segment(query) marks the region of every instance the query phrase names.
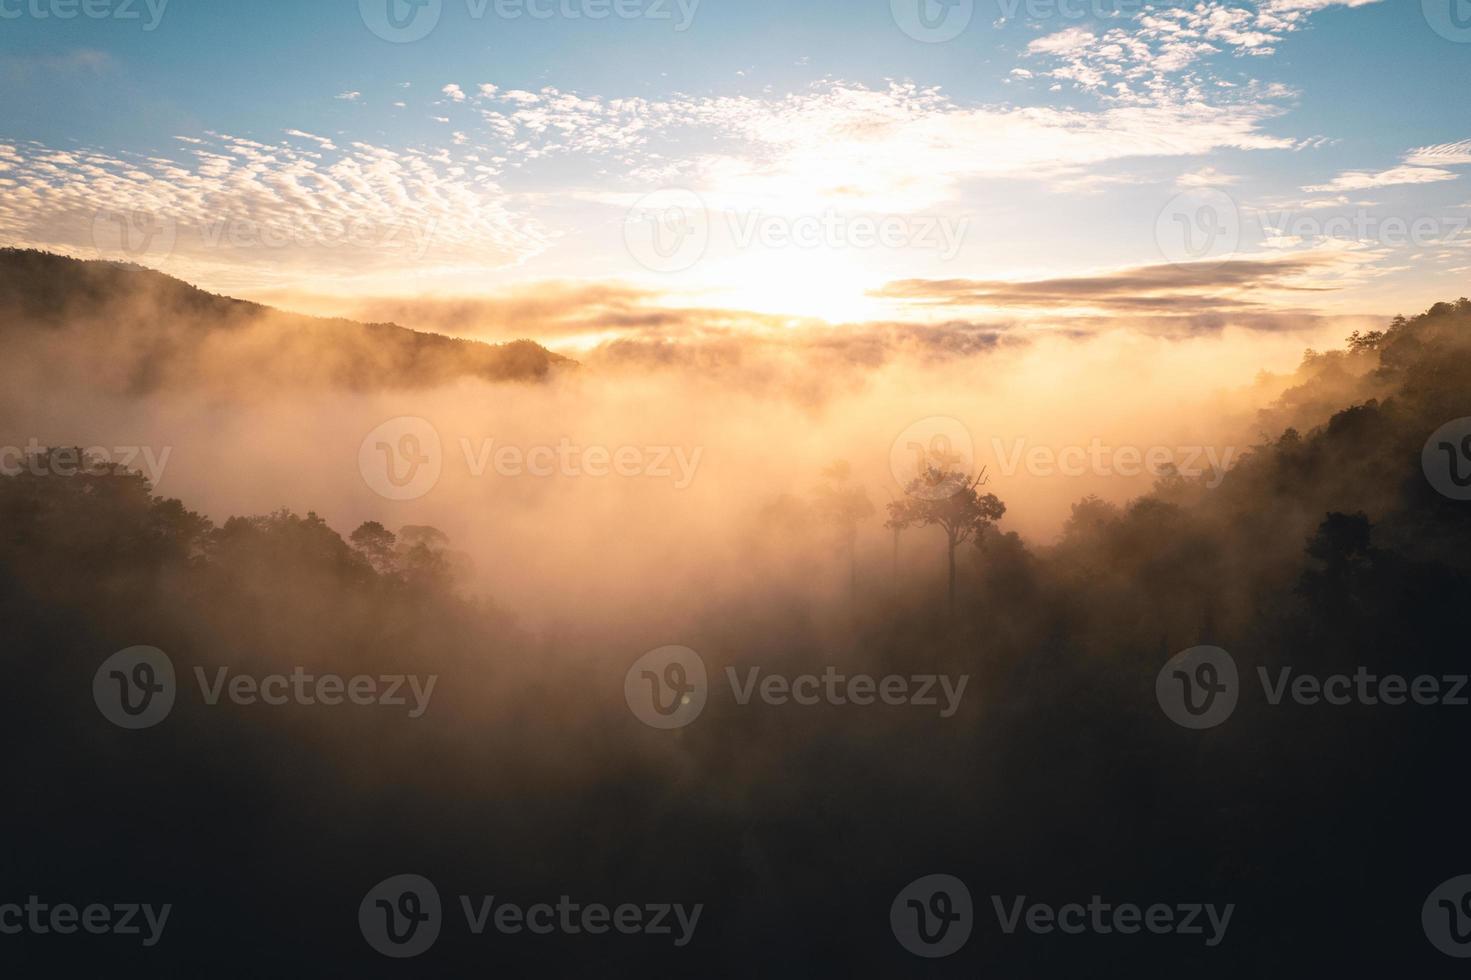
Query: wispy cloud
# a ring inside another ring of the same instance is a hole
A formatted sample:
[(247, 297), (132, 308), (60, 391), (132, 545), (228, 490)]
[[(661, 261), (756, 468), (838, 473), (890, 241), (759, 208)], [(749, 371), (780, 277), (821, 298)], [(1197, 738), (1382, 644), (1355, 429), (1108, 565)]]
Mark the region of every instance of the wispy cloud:
[(1364, 170), (1343, 172), (1327, 183), (1303, 186), (1303, 191), (1309, 193), (1333, 193), (1399, 185), (1424, 184), (1458, 179), (1459, 174), (1438, 168), (1404, 165), (1377, 172)]
[(1417, 166), (1436, 167), (1471, 164), (1471, 138), (1461, 141), (1418, 148), (1410, 151), (1405, 158), (1405, 163)]
[(1096, 275), (1029, 280), (917, 279), (894, 281), (876, 292), (883, 297), (921, 304), (982, 309), (1023, 309), (1097, 311), (1112, 314), (1170, 314), (1270, 309), (1261, 292), (1316, 292), (1335, 288), (1332, 275), (1346, 263), (1342, 251), (1328, 250), (1321, 252), (1234, 260), (1218, 263), (1162, 264), (1132, 268)]

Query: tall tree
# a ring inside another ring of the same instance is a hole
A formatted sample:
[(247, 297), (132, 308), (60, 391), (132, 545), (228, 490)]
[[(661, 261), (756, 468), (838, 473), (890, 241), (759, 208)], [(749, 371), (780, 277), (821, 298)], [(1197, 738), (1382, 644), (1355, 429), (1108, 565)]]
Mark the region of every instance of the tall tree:
[(889, 517), (886, 526), (897, 531), (912, 527), (938, 526), (945, 532), (947, 541), (948, 583), (948, 610), (953, 617), (955, 607), (956, 573), (955, 552), (958, 547), (982, 534), (1005, 514), (1005, 505), (994, 494), (978, 492), (988, 481), (984, 466), (974, 478), (937, 467), (930, 467), (906, 486), (906, 496), (888, 504)]

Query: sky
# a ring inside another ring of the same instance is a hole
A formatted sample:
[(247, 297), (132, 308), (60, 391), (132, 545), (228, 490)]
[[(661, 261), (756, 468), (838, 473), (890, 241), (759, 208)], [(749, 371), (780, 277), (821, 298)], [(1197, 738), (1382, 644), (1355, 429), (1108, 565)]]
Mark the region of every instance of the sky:
[[(1471, 262), (1471, 4), (1464, 0), (1273, 0), (1172, 5), (1105, 0), (268, 0), (0, 0), (0, 242), (147, 264), (211, 289), (315, 312), (342, 312), (389, 298), (595, 305), (648, 314), (667, 308), (750, 312), (764, 324), (995, 321), (1054, 327), (1126, 320), (1161, 332), (1202, 323), (1285, 329), (1316, 316), (1410, 312), (1462, 294)], [(596, 317), (580, 317), (565, 344), (597, 344)]]

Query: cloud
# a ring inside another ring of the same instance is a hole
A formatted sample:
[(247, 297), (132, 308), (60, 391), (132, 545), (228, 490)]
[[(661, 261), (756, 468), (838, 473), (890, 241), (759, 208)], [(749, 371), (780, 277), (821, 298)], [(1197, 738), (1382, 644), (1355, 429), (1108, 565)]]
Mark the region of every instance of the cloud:
[(461, 102), (465, 101), (467, 97), (459, 85), (451, 83), (446, 85), (440, 90), (454, 102)]
[(1325, 184), (1303, 186), (1302, 190), (1307, 193), (1332, 193), (1399, 185), (1423, 184), (1458, 179), (1458, 174), (1438, 168), (1403, 165), (1379, 172), (1367, 171), (1346, 171)]
[[(1117, 331), (1173, 338), (1218, 333), (1233, 326), (1263, 333), (1318, 330), (1332, 318), (1313, 313), (1258, 308), (1244, 301), (1210, 300), (1209, 290), (1230, 288), (1246, 295), (1261, 283), (1290, 280), (1307, 269), (1331, 265), (1325, 258), (1244, 263), (1223, 270), (1158, 268), (1126, 270), (1103, 285), (1080, 279), (1027, 284), (921, 280), (891, 284), (888, 289), (954, 309), (955, 315), (924, 322), (876, 320), (839, 324), (736, 309), (670, 305), (671, 295), (619, 282), (540, 281), (482, 296), (455, 298), (380, 298), (351, 303), (309, 296), (278, 296), (272, 300), (291, 308), (496, 341), (532, 338), (604, 375), (625, 368), (646, 382), (652, 370), (694, 371), (701, 379), (727, 378), (750, 388), (816, 402), (840, 388), (860, 389), (871, 372), (891, 364), (956, 362), (987, 352), (1024, 348), (1042, 338), (1077, 338)], [(964, 296), (977, 290), (1022, 289), (1019, 313), (967, 314)], [(1045, 301), (1047, 290), (1071, 297), (1090, 294), (1113, 296), (1112, 307), (1080, 310)], [(1156, 302), (1126, 303), (1130, 291)]]
[(1206, 166), (1180, 175), (1176, 181), (1178, 186), (1190, 188), (1227, 186), (1239, 183), (1240, 177), (1219, 171), (1212, 166)]
[(1116, 315), (1188, 314), (1255, 311), (1264, 312), (1270, 308), (1260, 294), (1267, 291), (1291, 293), (1324, 291), (1335, 287), (1333, 277), (1344, 264), (1343, 254), (1329, 250), (1263, 258), (1246, 258), (1217, 263), (1159, 264), (1097, 275), (1030, 280), (916, 279), (893, 281), (875, 293), (880, 296), (924, 305), (973, 308), (1095, 311)]
[(1471, 139), (1412, 149), (1404, 153), (1402, 165), (1381, 171), (1355, 170), (1343, 172), (1327, 183), (1302, 187), (1307, 193), (1352, 191), (1389, 186), (1424, 184), (1458, 179), (1459, 175), (1443, 168), (1447, 166), (1471, 164)]
[(338, 315), (369, 322), (392, 322), (423, 330), (476, 339), (534, 339), (556, 341), (608, 331), (623, 331), (659, 325), (672, 311), (650, 305), (660, 295), (650, 290), (619, 282), (585, 282), (570, 280), (542, 280), (522, 284), (487, 295), (452, 297), (369, 297), (350, 300), (288, 294), (267, 295), (263, 299), (315, 313)]
[(1405, 157), (1405, 162), (1410, 165), (1432, 167), (1438, 167), (1471, 164), (1471, 139), (1419, 148), (1409, 151)]
[[(1116, 105), (1100, 110), (960, 104), (936, 88), (898, 81), (878, 89), (850, 83), (826, 82), (783, 96), (606, 100), (548, 88), (524, 97), (502, 93), (503, 107), (482, 110), (490, 141), (501, 143), (516, 166), (551, 155), (578, 155), (605, 162), (632, 185), (626, 192), (602, 179), (591, 195), (621, 204), (634, 187), (683, 186), (700, 192), (714, 207), (759, 207), (768, 212), (805, 213), (817, 207), (910, 214), (956, 198), (962, 181), (988, 178), (1037, 181), (1063, 177), (1079, 168), (1130, 158), (1197, 156), (1216, 150), (1290, 148), (1292, 141), (1264, 133), (1264, 123), (1281, 111), (1260, 90), (1222, 96), (1220, 102), (1162, 100)], [(863, 166), (834, 167), (834, 160), (861, 161)]]
[(285, 131), (286, 135), (316, 142), (323, 150), (337, 150), (335, 143), (329, 138), (316, 135), (299, 130), (293, 129), (289, 129)]
[(1261, 5), (1261, 9), (1266, 12), (1276, 14), (1310, 13), (1336, 6), (1355, 8), (1378, 2), (1378, 0), (1269, 0)]
[(1207, 0), (1187, 7), (1147, 8), (1133, 16), (1131, 26), (1112, 28), (1099, 34), (1082, 27), (1070, 27), (1030, 42), (1026, 55), (1062, 63), (1042, 74), (1074, 83), (1086, 90), (1106, 91), (1110, 98), (1140, 98), (1173, 90), (1198, 91), (1198, 79), (1177, 81), (1172, 78), (1202, 60), (1228, 51), (1237, 56), (1266, 56), (1275, 53), (1277, 44), (1288, 34), (1301, 28), (1310, 14), (1332, 6), (1358, 7), (1377, 0), (1270, 0), (1254, 5)]
[(15, 244), (95, 257), (133, 259), (197, 281), (200, 277), (217, 284), (338, 277), (369, 277), (386, 270), (428, 271), (438, 263), (487, 268), (514, 263), (545, 248), (547, 238), (539, 226), (511, 203), (491, 167), (455, 156), (454, 150), (389, 149), (360, 141), (343, 148), (326, 138), (291, 129), (286, 140), (272, 144), (221, 134), (182, 138), (183, 152), (174, 158), (113, 154), (87, 149), (60, 151), (35, 143), (19, 143), (3, 161), (8, 186), (0, 201), (0, 235)]
[(362, 93), (359, 91), (345, 91), (334, 97), (338, 100), (347, 101), (356, 101), (360, 99)]
[(1005, 320), (989, 322), (958, 317), (936, 323), (874, 322), (850, 323), (835, 327), (820, 321), (737, 309), (671, 305), (669, 294), (616, 281), (542, 280), (484, 295), (460, 297), (376, 298), (345, 302), (338, 298), (283, 292), (256, 297), (289, 309), (368, 322), (391, 322), (417, 329), (494, 341), (532, 339), (597, 370), (600, 375), (627, 369), (647, 381), (650, 372), (668, 369), (696, 372), (702, 378), (720, 377), (782, 397), (817, 402), (837, 388), (856, 386), (868, 372), (899, 360), (930, 362), (964, 358), (999, 348), (1027, 343)]
[(1046, 54), (1064, 57), (1076, 55), (1093, 47), (1097, 44), (1099, 38), (1090, 31), (1083, 28), (1073, 27), (1032, 41), (1028, 46), (1028, 52), (1032, 54)]

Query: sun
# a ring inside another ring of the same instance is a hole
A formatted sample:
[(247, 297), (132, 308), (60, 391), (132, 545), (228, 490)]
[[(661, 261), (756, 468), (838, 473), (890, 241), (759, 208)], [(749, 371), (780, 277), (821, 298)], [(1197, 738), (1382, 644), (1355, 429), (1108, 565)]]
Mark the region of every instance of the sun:
[(710, 264), (708, 285), (722, 306), (770, 315), (819, 319), (831, 323), (858, 322), (884, 318), (892, 313), (887, 302), (869, 295), (883, 280), (848, 252), (834, 249), (791, 249), (741, 253)]

